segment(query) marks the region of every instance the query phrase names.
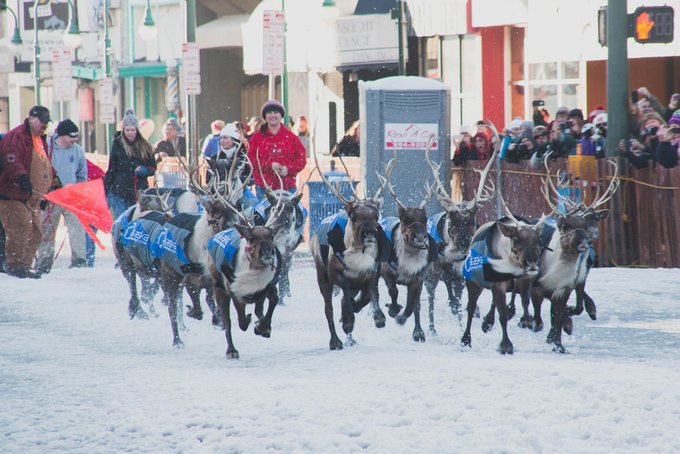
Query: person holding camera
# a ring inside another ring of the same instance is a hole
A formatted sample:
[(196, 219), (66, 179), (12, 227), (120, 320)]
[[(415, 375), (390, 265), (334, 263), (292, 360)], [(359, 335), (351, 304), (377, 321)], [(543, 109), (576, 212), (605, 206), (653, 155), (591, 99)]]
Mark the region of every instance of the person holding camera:
[(664, 126), (659, 127), (657, 132), (658, 140), (655, 157), (658, 163), (667, 168), (672, 168), (678, 165), (679, 158), (680, 130), (680, 109), (674, 113), (669, 122), (668, 127)]
[(544, 100), (539, 100), (532, 101), (533, 111), (532, 119), (534, 125), (537, 126), (541, 125), (547, 127), (549, 119), (549, 114), (545, 106)]
[(636, 168), (644, 168), (648, 166), (650, 160), (656, 160), (656, 154), (659, 138), (658, 132), (662, 126), (665, 127), (665, 123), (659, 114), (652, 112), (643, 117), (641, 129), (636, 138), (628, 140), (622, 140), (619, 144), (619, 150), (629, 161)]

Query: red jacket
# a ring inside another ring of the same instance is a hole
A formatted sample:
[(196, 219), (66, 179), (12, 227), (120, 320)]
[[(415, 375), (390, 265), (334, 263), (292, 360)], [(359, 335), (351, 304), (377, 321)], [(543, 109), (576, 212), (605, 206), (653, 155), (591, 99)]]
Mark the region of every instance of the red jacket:
[[(267, 184), (274, 189), (280, 189), (279, 180), (271, 168), (272, 162), (277, 162), (288, 169), (288, 175), (283, 178), (284, 189), (290, 189), (296, 187), (296, 176), (306, 165), (306, 151), (298, 137), (282, 125), (275, 136), (267, 129), (263, 135), (259, 130), (249, 139), (248, 156), (253, 166), (253, 177), (256, 185), (264, 187), (263, 176)], [(262, 167), (261, 172), (258, 163), (258, 157)]]
[[(0, 158), (2, 161), (3, 169), (0, 173), (0, 199), (11, 200), (15, 200), (24, 202), (29, 199), (29, 194), (18, 186), (18, 180), (23, 175), (30, 175), (29, 173), (33, 151), (33, 143), (27, 118), (22, 124), (9, 131), (0, 142)], [(44, 144), (44, 149), (47, 150), (46, 136), (41, 137)], [(52, 168), (53, 176), (57, 175)]]

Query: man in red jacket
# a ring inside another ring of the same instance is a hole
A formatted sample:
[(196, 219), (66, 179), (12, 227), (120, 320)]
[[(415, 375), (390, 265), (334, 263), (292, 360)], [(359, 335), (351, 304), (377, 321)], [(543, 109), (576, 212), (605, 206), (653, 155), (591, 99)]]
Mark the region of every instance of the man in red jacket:
[[(261, 113), (266, 122), (249, 140), (250, 146), (248, 152), (248, 156), (253, 166), (253, 176), (256, 186), (257, 197), (261, 199), (265, 194), (265, 184), (274, 189), (296, 190), (296, 176), (306, 166), (306, 151), (299, 138), (282, 124), (282, 120), (285, 115), (284, 107), (279, 101), (269, 100), (263, 105)], [(282, 187), (279, 178), (284, 182)]]
[(0, 175), (0, 221), (6, 230), (6, 273), (21, 278), (37, 278), (41, 276), (29, 270), (42, 238), (40, 220), (40, 199), (55, 183), (56, 174), (47, 155), (47, 147), (45, 132), (50, 121), (50, 112), (46, 107), (37, 105), (32, 108), (24, 122), (10, 131), (0, 143), (0, 159), (3, 169)]

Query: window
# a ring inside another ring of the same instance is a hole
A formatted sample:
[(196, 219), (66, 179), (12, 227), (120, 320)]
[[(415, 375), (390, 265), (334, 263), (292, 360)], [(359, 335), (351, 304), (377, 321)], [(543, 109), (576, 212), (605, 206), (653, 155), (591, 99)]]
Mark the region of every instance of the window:
[(533, 100), (542, 99), (552, 119), (558, 107), (565, 106), (569, 108), (583, 108), (583, 96), (581, 78), (581, 66), (576, 60), (569, 62), (555, 62), (528, 64), (529, 81), (517, 81), (518, 85), (525, 85), (530, 96), (525, 102), (525, 108), (528, 118), (531, 118)]

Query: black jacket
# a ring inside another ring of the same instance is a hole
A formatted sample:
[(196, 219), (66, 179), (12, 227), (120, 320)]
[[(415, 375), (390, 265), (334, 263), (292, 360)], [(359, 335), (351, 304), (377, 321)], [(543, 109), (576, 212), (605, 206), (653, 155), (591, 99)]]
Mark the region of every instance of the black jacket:
[[(145, 162), (134, 157), (128, 157), (124, 149), (122, 141), (124, 139), (121, 132), (117, 132), (112, 145), (109, 161), (108, 169), (104, 177), (104, 184), (107, 195), (114, 195), (121, 198), (129, 205), (136, 203), (136, 191), (148, 188), (147, 178), (154, 175), (156, 168), (156, 163), (154, 157), (150, 156)], [(143, 176), (135, 176), (135, 169), (139, 166), (145, 166), (147, 175)]]

